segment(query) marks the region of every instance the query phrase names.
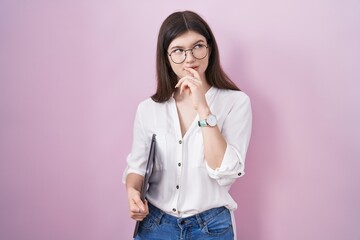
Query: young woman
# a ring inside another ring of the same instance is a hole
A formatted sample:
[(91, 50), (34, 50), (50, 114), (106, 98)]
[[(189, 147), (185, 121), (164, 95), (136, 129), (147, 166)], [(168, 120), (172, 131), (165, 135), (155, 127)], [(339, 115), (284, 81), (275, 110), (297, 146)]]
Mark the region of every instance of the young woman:
[[(197, 239), (234, 239), (235, 229), (233, 212), (238, 206), (228, 192), (232, 183), (244, 173), (244, 164), (251, 133), (252, 116), (249, 97), (236, 86), (223, 71), (220, 65), (218, 47), (210, 27), (198, 14), (190, 11), (174, 13), (167, 17), (160, 28), (157, 45), (157, 89), (154, 95), (139, 104), (135, 118), (132, 150), (127, 159), (128, 165), (124, 173), (128, 196), (130, 215), (133, 219), (141, 221), (139, 232), (135, 239)], [(146, 165), (152, 134), (156, 134), (156, 158), (146, 201), (140, 201), (140, 191)]]

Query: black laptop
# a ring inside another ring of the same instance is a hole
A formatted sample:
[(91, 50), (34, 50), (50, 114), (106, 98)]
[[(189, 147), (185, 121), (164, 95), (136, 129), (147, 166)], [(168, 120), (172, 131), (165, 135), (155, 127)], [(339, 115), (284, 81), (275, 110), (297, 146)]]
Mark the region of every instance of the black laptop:
[[(147, 163), (146, 170), (145, 174), (144, 179), (141, 190), (140, 197), (143, 202), (145, 201), (145, 199), (148, 188), (150, 176), (151, 176), (155, 159), (156, 138), (156, 137), (155, 133), (154, 135), (153, 133), (152, 137), (150, 149), (148, 158)], [(138, 232), (139, 224), (140, 226), (140, 221), (137, 221), (136, 224), (134, 231), (133, 238), (135, 238)]]

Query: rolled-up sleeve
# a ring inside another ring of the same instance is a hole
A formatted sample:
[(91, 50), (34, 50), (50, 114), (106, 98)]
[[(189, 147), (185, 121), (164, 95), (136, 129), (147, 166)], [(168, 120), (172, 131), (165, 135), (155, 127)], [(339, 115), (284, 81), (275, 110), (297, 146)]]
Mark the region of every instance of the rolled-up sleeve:
[(227, 147), (220, 167), (214, 170), (206, 164), (207, 170), (210, 177), (216, 179), (221, 186), (230, 186), (235, 180), (245, 174), (245, 159), (251, 135), (252, 123), (252, 115), (250, 99), (246, 94), (240, 92), (234, 99), (232, 106), (225, 119), (221, 131), (227, 143)]
[(127, 157), (127, 165), (123, 173), (122, 181), (125, 183), (127, 175), (130, 173), (136, 173), (143, 176), (145, 175), (147, 159), (147, 153), (148, 143), (146, 139), (142, 121), (141, 108), (141, 104), (137, 109), (134, 122), (132, 148), (130, 153)]

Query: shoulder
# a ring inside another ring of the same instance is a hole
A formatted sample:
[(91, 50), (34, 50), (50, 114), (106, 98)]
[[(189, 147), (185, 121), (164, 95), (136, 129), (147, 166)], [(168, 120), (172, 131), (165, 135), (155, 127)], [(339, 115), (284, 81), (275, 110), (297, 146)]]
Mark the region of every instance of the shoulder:
[(231, 90), (221, 89), (217, 89), (217, 92), (214, 104), (214, 112), (216, 116), (223, 116), (225, 122), (225, 119), (236, 119), (233, 121), (238, 121), (246, 119), (251, 119), (251, 115), (252, 109), (249, 96), (242, 91)]
[(144, 100), (139, 103), (137, 111), (143, 113), (147, 113), (154, 112), (154, 110), (160, 109), (164, 107), (166, 102), (164, 103), (160, 103), (156, 102), (149, 97), (150, 98), (148, 98)]
[(217, 97), (219, 101), (224, 102), (231, 104), (239, 104), (246, 103), (246, 102), (250, 103), (250, 99), (248, 95), (245, 92), (241, 91), (225, 89), (217, 89), (216, 87)]
[(168, 116), (167, 105), (168, 107), (168, 102), (160, 103), (154, 101), (150, 98), (147, 98), (139, 103), (136, 114), (138, 121), (142, 123), (141, 124), (145, 132), (146, 132), (150, 135), (156, 131), (157, 131), (164, 128), (164, 124), (167, 122)]

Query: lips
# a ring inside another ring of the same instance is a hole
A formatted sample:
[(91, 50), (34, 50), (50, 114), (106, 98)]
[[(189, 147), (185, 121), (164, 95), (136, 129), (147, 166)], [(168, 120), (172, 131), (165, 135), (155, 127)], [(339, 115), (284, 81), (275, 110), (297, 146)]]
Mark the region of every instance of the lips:
[(198, 66), (191, 66), (193, 67), (189, 67), (187, 68), (191, 68), (197, 71), (199, 68)]

